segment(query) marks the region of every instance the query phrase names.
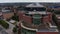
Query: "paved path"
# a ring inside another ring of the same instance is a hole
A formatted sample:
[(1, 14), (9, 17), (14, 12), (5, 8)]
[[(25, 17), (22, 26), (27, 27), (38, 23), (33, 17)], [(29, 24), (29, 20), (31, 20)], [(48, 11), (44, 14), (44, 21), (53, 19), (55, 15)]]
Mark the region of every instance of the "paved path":
[(8, 34), (13, 34), (13, 30), (12, 32), (13, 27), (14, 27), (16, 26), (12, 24), (5, 20), (9, 25), (9, 29), (6, 30), (6, 32), (10, 33)]
[(9, 34), (5, 31), (7, 30), (0, 25), (0, 34)]

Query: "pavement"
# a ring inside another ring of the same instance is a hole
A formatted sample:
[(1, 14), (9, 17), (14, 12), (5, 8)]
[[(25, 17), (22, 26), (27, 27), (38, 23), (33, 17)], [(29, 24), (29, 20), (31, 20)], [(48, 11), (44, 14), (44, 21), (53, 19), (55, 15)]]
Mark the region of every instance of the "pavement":
[(12, 30), (14, 29), (12, 28), (16, 26), (14, 25), (9, 22), (5, 20), (9, 25), (9, 28), (5, 31), (9, 33), (7, 34), (14, 34)]
[(12, 30), (14, 29), (12, 28), (16, 26), (12, 24), (5, 20), (9, 25), (9, 27), (10, 28), (6, 29), (0, 25), (0, 34), (14, 34)]
[(6, 28), (5, 30), (0, 24), (0, 34), (9, 34), (6, 32)]

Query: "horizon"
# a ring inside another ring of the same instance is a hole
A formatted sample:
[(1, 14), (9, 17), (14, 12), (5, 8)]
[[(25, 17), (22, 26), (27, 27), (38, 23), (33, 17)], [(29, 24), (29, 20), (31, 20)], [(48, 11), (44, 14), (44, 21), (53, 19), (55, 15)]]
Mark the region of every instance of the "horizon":
[(15, 3), (24, 2), (28, 2), (26, 3), (31, 2), (45, 2), (52, 3), (56, 3), (60, 2), (59, 0), (55, 1), (57, 0), (1, 0), (0, 3)]

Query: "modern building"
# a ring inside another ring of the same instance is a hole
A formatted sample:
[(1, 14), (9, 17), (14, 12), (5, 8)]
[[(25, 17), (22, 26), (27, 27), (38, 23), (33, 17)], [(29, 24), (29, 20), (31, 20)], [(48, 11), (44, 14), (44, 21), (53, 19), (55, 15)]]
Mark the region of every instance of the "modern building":
[(20, 28), (21, 26), (20, 30), (21, 28), (21, 34), (58, 34), (59, 31), (58, 31), (57, 27), (53, 21), (52, 18), (52, 13), (45, 11), (47, 10), (46, 7), (38, 3), (33, 3), (28, 5), (23, 9), (25, 10), (20, 10), (19, 18), (20, 22)]

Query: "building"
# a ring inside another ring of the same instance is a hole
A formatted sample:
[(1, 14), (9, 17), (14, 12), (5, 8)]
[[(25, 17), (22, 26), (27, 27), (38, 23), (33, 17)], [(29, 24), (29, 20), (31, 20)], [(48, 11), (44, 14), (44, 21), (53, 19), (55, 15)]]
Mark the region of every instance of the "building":
[(2, 12), (0, 7), (0, 19), (4, 19), (3, 18)]
[(10, 19), (14, 14), (13, 10), (9, 9), (11, 8), (6, 7), (5, 8), (1, 8), (1, 12), (3, 17), (3, 19)]
[[(47, 10), (46, 7), (38, 3), (34, 3), (26, 6), (26, 7), (24, 8), (24, 10), (20, 10), (19, 19), (20, 20), (20, 23), (21, 24), (20, 27), (19, 27), (21, 31), (21, 34), (58, 34), (59, 31), (58, 31), (57, 27), (54, 22), (54, 24), (52, 19), (52, 13), (46, 11)], [(21, 28), (20, 28), (21, 27)]]

